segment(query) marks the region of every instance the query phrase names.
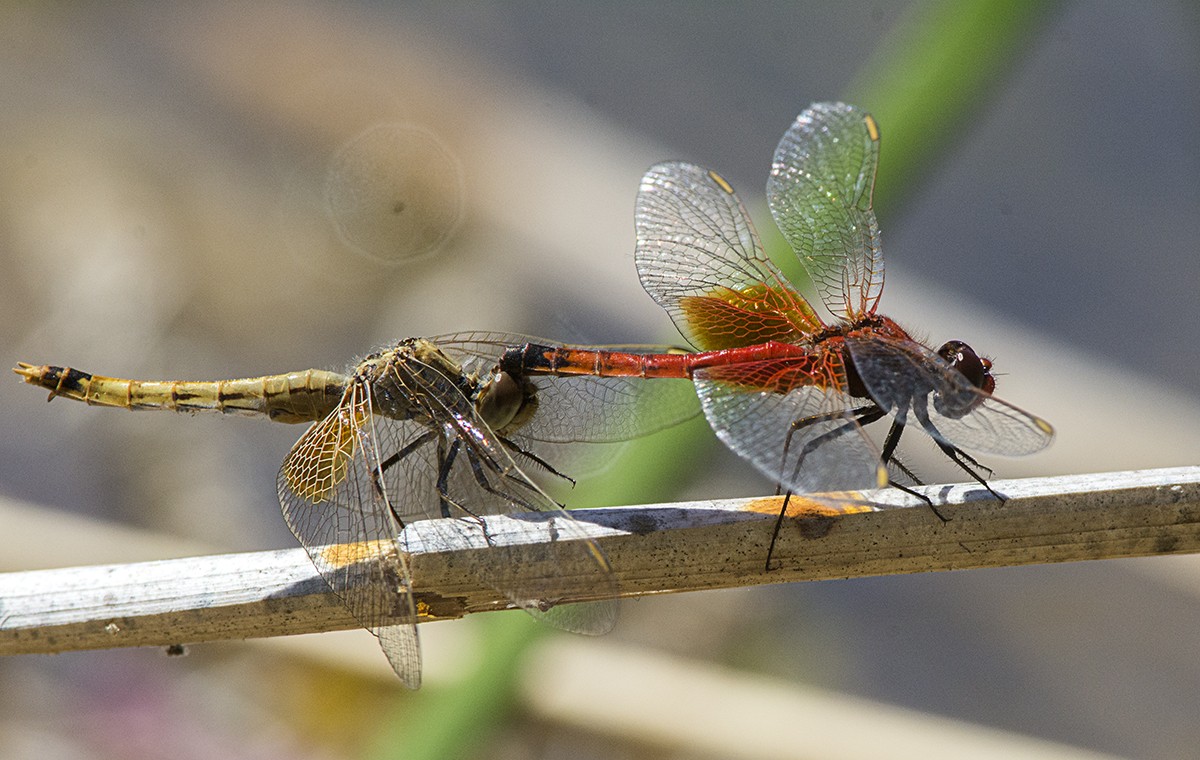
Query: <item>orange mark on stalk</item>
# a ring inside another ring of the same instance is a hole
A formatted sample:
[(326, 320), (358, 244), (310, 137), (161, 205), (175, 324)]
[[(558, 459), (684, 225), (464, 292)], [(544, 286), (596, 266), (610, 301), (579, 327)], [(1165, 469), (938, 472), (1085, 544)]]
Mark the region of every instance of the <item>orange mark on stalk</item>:
[(857, 492), (837, 492), (823, 495), (829, 499), (840, 503), (836, 507), (824, 499), (820, 500), (794, 494), (789, 497), (781, 496), (762, 497), (749, 502), (741, 509), (748, 511), (775, 516), (779, 514), (787, 497), (787, 509), (785, 517), (792, 518), (831, 517), (874, 511), (873, 507), (866, 503), (861, 494)]
[(375, 560), (387, 554), (394, 552), (396, 548), (395, 542), (391, 540), (372, 540), (372, 541), (341, 544), (326, 547), (321, 550), (320, 555), (323, 561), (332, 567), (343, 567), (364, 561)]
[(773, 516), (777, 516), (784, 507), (785, 498), (787, 498), (787, 507), (785, 517), (795, 521), (802, 537), (813, 540), (822, 538), (829, 534), (840, 518), (846, 515), (874, 511), (871, 506), (863, 502), (862, 495), (856, 492), (841, 492), (822, 495), (842, 503), (834, 506), (824, 501), (793, 494), (789, 497), (778, 496), (755, 499), (745, 505), (744, 510)]

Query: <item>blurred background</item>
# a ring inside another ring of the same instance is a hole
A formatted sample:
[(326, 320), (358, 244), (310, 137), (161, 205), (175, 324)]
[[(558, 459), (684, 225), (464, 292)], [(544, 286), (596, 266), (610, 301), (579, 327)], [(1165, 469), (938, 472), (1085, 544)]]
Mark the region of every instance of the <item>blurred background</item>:
[[(761, 195), (774, 146), (795, 115), (813, 100), (848, 99), (875, 113), (883, 133), (877, 203), (888, 266), (885, 312), (935, 344), (957, 337), (996, 359), (1000, 396), (1050, 419), (1060, 432), (1053, 449), (1027, 460), (991, 461), (999, 478), (1195, 464), (1200, 445), (1200, 373), (1195, 373), (1200, 224), (1200, 15), (1194, 3), (814, 2), (810, 4), (474, 3), (8, 5), (0, 9), (0, 342), (6, 362), (59, 363), (121, 377), (218, 379), (317, 367), (341, 369), (374, 348), (407, 336), (493, 328), (588, 342), (680, 342), (666, 315), (641, 291), (633, 265), (633, 200), (642, 171), (656, 161), (680, 157), (718, 169), (738, 187), (768, 240), (775, 238)], [(616, 633), (599, 640), (541, 634), (518, 612), (425, 626), (426, 687), (406, 694), (365, 632), (192, 646), (186, 658), (143, 649), (0, 660), (0, 756), (18, 758), (699, 757), (851, 757), (864, 736), (880, 736), (887, 756), (992, 745), (997, 755), (1185, 757), (1200, 746), (1197, 565), (1190, 557), (800, 584), (627, 601)], [(252, 420), (123, 413), (45, 399), (13, 378), (0, 384), (1, 571), (294, 546), (275, 501), (274, 472), (301, 430)], [(773, 488), (695, 423), (637, 443), (638, 477), (620, 466), (579, 489), (577, 503), (612, 504), (768, 494)], [(960, 477), (919, 445), (909, 459), (933, 481)], [(379, 214), (371, 200), (402, 197), (404, 213)]]

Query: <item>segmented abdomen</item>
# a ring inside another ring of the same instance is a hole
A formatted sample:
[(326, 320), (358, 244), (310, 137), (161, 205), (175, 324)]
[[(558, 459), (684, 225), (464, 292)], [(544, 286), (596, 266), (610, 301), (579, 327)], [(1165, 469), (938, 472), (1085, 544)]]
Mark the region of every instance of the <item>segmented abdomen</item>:
[(798, 387), (831, 387), (845, 390), (847, 385), (841, 338), (835, 337), (809, 345), (770, 341), (759, 344), (694, 353), (638, 353), (569, 347), (545, 346), (532, 343), (509, 349), (501, 359), (501, 368), (513, 375), (592, 375), (604, 377), (690, 378), (702, 370), (706, 378), (741, 386), (748, 390), (786, 393)]
[(20, 363), (14, 370), (29, 383), (49, 390), (51, 399), (59, 395), (89, 404), (130, 409), (165, 409), (182, 412), (208, 411), (249, 416), (266, 416), (275, 421), (290, 423), (314, 421), (324, 418), (339, 403), (349, 378), (338, 373), (315, 369), (262, 377), (213, 381), (142, 381), (94, 375), (73, 368), (48, 365), (38, 366)]

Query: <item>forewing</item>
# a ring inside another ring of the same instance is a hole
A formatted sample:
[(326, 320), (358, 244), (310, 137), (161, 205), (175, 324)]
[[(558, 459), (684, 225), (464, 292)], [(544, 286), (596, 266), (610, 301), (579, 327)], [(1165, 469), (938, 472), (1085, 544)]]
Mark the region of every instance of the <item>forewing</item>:
[(852, 320), (875, 311), (885, 278), (878, 225), (871, 204), (878, 157), (879, 130), (870, 115), (854, 106), (838, 103), (815, 103), (799, 115), (777, 146), (767, 187), (768, 200), (775, 221), (804, 264), (830, 313)]
[[(886, 485), (887, 477), (877, 449), (854, 418), (854, 400), (839, 388), (845, 385), (834, 382), (815, 383), (815, 367), (798, 367), (794, 360), (788, 368), (772, 362), (754, 362), (728, 367), (717, 367), (696, 371), (694, 378), (705, 415), (720, 439), (784, 489), (797, 493), (869, 489)], [(793, 374), (790, 380), (780, 372)], [(797, 382), (803, 376), (810, 380)]]
[(635, 259), (641, 282), (652, 298), (670, 314), (678, 329), (693, 345), (706, 351), (776, 340), (795, 343), (821, 328), (821, 322), (804, 299), (766, 257), (745, 209), (728, 182), (714, 172), (690, 163), (672, 162), (655, 165), (644, 175), (637, 198), (635, 216), (637, 243)]
[(396, 540), (400, 528), (392, 518), (385, 492), (377, 486), (378, 445), (370, 426), (372, 416), (368, 394), (359, 383), (349, 387), (340, 405), (322, 421), (313, 424), (298, 441), (284, 461), (276, 481), (284, 519), (308, 553), (320, 574), (361, 624), (377, 636), (392, 667), (408, 688), (418, 688), (421, 678), (421, 663), (409, 569)]
[(977, 388), (933, 351), (915, 342), (873, 338), (849, 337), (846, 342), (864, 385), (877, 403), (905, 422), (910, 411), (929, 434), (944, 443), (973, 452), (1014, 456), (1030, 454), (1045, 448), (1053, 440), (1053, 430), (1048, 422)]

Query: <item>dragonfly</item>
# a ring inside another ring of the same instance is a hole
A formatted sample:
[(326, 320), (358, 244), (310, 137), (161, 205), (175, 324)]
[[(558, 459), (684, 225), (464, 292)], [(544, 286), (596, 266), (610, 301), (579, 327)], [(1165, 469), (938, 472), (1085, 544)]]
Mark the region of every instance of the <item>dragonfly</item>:
[[(376, 635), (389, 662), (406, 686), (418, 689), (422, 677), (418, 631), (419, 593), (413, 586), (405, 527), (421, 520), (423, 540), (462, 546), (463, 531), (475, 531), (488, 544), (491, 562), (478, 551), (460, 561), (517, 607), (556, 627), (584, 634), (604, 634), (615, 624), (617, 587), (608, 559), (577, 522), (526, 471), (573, 483), (558, 467), (578, 453), (577, 443), (616, 443), (662, 429), (700, 413), (688, 387), (663, 393), (631, 378), (604, 378), (565, 383), (542, 377), (509, 374), (497, 366), (507, 347), (538, 341), (525, 336), (488, 332), (467, 332), (427, 339), (410, 338), (363, 358), (348, 374), (315, 369), (268, 376), (211, 382), (141, 381), (106, 377), (66, 367), (21, 363), (14, 370), (27, 382), (61, 396), (100, 406), (262, 416), (283, 423), (311, 423), (284, 459), (276, 480), (284, 520), (306, 550), (321, 576), (360, 623)], [(551, 540), (538, 546), (493, 545), (482, 516), (500, 513), (537, 513), (550, 523)], [(553, 572), (533, 573), (533, 567), (553, 567)], [(561, 605), (560, 600), (595, 600)]]
[[(968, 452), (1017, 456), (1037, 452), (1052, 442), (1053, 428), (1046, 421), (996, 397), (992, 362), (958, 339), (932, 349), (877, 309), (885, 280), (879, 227), (872, 208), (880, 135), (875, 119), (857, 107), (841, 103), (816, 103), (798, 115), (775, 150), (766, 190), (772, 216), (809, 275), (831, 320), (826, 321), (767, 256), (746, 210), (730, 183), (714, 171), (688, 162), (667, 162), (651, 167), (641, 181), (636, 204), (636, 265), (643, 288), (668, 314), (695, 351), (656, 355), (582, 350), (542, 344), (513, 347), (502, 357), (501, 368), (515, 375), (589, 375), (692, 379), (708, 421), (723, 442), (790, 494), (870, 489), (890, 484), (923, 498), (891, 476), (889, 466), (918, 485), (922, 481), (895, 456), (904, 429), (914, 426), (924, 431), (944, 454), (998, 499), (984, 477), (992, 474)], [(888, 417), (892, 423), (879, 446), (863, 428)], [(767, 566), (788, 504), (785, 497), (768, 553)]]

